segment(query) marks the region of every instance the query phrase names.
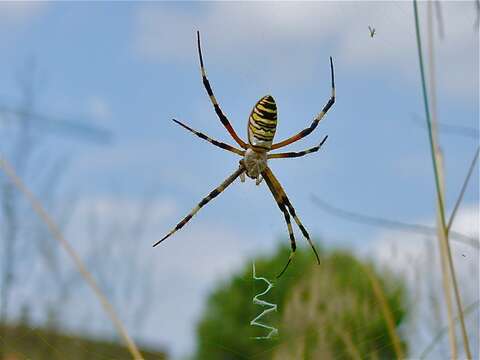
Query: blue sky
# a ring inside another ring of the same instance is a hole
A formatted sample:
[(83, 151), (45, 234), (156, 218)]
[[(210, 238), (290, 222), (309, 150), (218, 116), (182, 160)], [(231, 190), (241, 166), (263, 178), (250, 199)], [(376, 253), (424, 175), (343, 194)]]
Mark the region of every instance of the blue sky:
[[(257, 188), (253, 182), (235, 183), (197, 215), (193, 221), (160, 248), (150, 249), (151, 244), (162, 236), (206, 194), (237, 168), (238, 158), (191, 135), (170, 121), (174, 117), (218, 140), (234, 144), (218, 120), (202, 87), (195, 44), (195, 30), (201, 30), (207, 72), (218, 100), (240, 136), (245, 137), (248, 114), (258, 98), (271, 93), (278, 104), (279, 120), (276, 139), (283, 139), (307, 126), (329, 98), (329, 55), (334, 57), (338, 101), (313, 134), (290, 147), (291, 151), (315, 146), (326, 133), (330, 136), (320, 152), (298, 159), (271, 160), (271, 165), (309, 231), (324, 245), (357, 248), (367, 245), (379, 236), (377, 229), (351, 224), (322, 212), (310, 201), (313, 194), (341, 208), (408, 222), (432, 223), (434, 219), (434, 186), (427, 134), (422, 122), (423, 111), (411, 4), (394, 2), (356, 3), (338, 2), (299, 4), (289, 3), (4, 3), (0, 4), (0, 104), (18, 105), (19, 93), (16, 75), (28, 59), (34, 57), (40, 77), (36, 106), (37, 112), (74, 119), (111, 130), (114, 142), (105, 147), (50, 136), (46, 148), (52, 156), (60, 152), (72, 158), (65, 186), (81, 193), (84, 203), (109, 203), (107, 214), (140, 203), (147, 192), (154, 196), (158, 217), (138, 244), (143, 254), (161, 274), (156, 281), (160, 288), (172, 278), (190, 285), (179, 285), (178, 296), (158, 294), (163, 303), (165, 324), (157, 327), (159, 336), (140, 334), (149, 341), (166, 346), (176, 354), (186, 354), (192, 347), (192, 327), (205, 295), (217, 278), (224, 278), (252, 254), (270, 251), (287, 232), (282, 216), (264, 184)], [(440, 122), (474, 128), (476, 139), (441, 132), (440, 141), (445, 158), (447, 208), (451, 210), (478, 142), (478, 34), (474, 30), (474, 3), (443, 4), (445, 40), (437, 40), (438, 112)], [(168, 308), (187, 295), (196, 300), (177, 320), (168, 318)], [(464, 198), (466, 208), (478, 211), (478, 170)], [(368, 25), (376, 27), (376, 36), (370, 39)], [(119, 200), (117, 188), (124, 189)]]

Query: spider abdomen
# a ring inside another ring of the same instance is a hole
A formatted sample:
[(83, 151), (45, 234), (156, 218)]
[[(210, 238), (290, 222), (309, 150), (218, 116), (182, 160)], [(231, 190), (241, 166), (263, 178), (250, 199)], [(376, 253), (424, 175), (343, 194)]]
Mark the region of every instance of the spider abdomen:
[(259, 100), (254, 107), (249, 117), (248, 126), (248, 139), (251, 146), (260, 150), (270, 150), (275, 133), (277, 124), (277, 107), (275, 101), (271, 95), (266, 95)]

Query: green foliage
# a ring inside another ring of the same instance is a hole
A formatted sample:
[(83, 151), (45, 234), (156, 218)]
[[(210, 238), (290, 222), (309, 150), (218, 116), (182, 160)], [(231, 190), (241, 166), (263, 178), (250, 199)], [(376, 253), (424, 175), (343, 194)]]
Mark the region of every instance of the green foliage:
[[(211, 295), (197, 330), (198, 345), (195, 359), (301, 359), (356, 358), (367, 358), (372, 357), (395, 358), (383, 315), (364, 269), (366, 265), (347, 253), (336, 252), (322, 258), (322, 264), (317, 266), (310, 249), (298, 249), (297, 255), (287, 271), (276, 283), (270, 293), (264, 296), (265, 300), (278, 305), (278, 312), (263, 318), (263, 323), (279, 328), (279, 337), (272, 340), (256, 340), (251, 338), (266, 335), (268, 331), (250, 325), (250, 321), (265, 309), (252, 303), (253, 297), (265, 289), (266, 283), (252, 280), (252, 265), (249, 264), (229, 281), (220, 285)], [(396, 325), (404, 318), (403, 285), (387, 273), (379, 279)], [(283, 246), (273, 257), (255, 259), (257, 275), (273, 280), (284, 265), (290, 250)]]
[[(384, 316), (378, 299), (372, 289), (372, 285), (367, 273), (369, 265), (361, 262), (349, 254), (337, 252), (324, 259), (321, 270), (311, 271), (302, 278), (289, 294), (282, 318), (285, 333), (284, 340), (274, 352), (274, 359), (300, 358), (305, 359), (355, 358), (362, 359), (379, 357), (391, 359), (396, 356)], [(390, 312), (397, 328), (404, 316), (403, 301), (403, 286), (388, 273), (384, 273), (381, 278), (375, 274), (385, 295)]]

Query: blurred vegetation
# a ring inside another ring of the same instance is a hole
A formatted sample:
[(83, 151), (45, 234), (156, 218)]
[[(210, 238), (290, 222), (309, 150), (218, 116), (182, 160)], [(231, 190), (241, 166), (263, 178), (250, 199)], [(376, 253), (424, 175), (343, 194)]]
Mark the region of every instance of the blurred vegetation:
[[(0, 325), (7, 338), (0, 342), (5, 360), (22, 360), (26, 359), (45, 360), (65, 359), (72, 360), (84, 360), (131, 359), (131, 355), (127, 348), (117, 342), (88, 338), (81, 336), (70, 334), (63, 334), (52, 329), (37, 328), (26, 325), (12, 325), (4, 326)], [(160, 351), (156, 351), (143, 348), (139, 348), (145, 360), (159, 360), (167, 358), (166, 354)]]
[[(370, 275), (374, 277), (381, 288), (395, 326), (394, 333), (406, 315), (405, 289), (402, 282), (386, 271), (380, 274), (365, 263), (346, 252), (337, 251), (322, 255), (322, 264), (317, 266), (310, 249), (300, 248), (289, 269), (275, 284), (274, 288), (261, 299), (278, 304), (278, 312), (270, 314), (261, 322), (279, 328), (279, 336), (271, 340), (256, 340), (252, 337), (268, 335), (268, 330), (250, 325), (250, 321), (265, 309), (252, 303), (253, 296), (265, 290), (266, 284), (262, 281), (254, 281), (252, 277), (252, 265), (248, 264), (241, 272), (219, 286), (209, 297), (206, 308), (197, 328), (197, 350), (194, 359), (292, 359), (369, 358), (391, 359), (397, 357), (378, 296), (373, 290)], [(274, 256), (255, 259), (257, 276), (273, 279), (283, 267), (290, 250), (283, 246)], [(405, 344), (402, 340), (399, 344), (405, 354)]]

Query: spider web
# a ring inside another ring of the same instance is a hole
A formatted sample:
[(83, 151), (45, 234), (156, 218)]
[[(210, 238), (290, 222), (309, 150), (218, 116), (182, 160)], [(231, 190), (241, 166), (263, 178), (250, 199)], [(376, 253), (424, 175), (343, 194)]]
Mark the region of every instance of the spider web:
[(266, 289), (262, 292), (254, 296), (253, 301), (254, 304), (259, 305), (267, 308), (250, 322), (250, 325), (254, 326), (258, 326), (266, 329), (271, 331), (265, 336), (259, 336), (253, 338), (255, 339), (270, 339), (274, 336), (278, 334), (278, 329), (272, 326), (267, 325), (259, 321), (266, 315), (272, 312), (277, 312), (277, 305), (260, 299), (260, 297), (267, 294), (274, 286), (272, 282), (263, 277), (257, 277), (255, 267), (255, 263), (252, 264), (253, 278), (255, 280), (259, 280), (264, 281), (267, 285)]

